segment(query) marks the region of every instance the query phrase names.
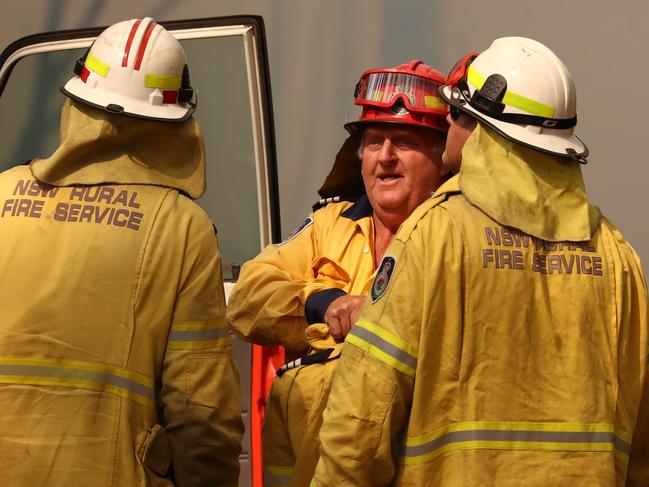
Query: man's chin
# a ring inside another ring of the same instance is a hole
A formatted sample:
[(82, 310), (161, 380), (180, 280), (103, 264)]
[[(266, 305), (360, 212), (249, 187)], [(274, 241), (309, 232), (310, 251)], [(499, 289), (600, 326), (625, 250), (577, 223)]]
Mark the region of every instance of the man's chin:
[(408, 203), (405, 199), (401, 198), (379, 198), (376, 202), (376, 209), (391, 214), (398, 214), (404, 212), (407, 207)]

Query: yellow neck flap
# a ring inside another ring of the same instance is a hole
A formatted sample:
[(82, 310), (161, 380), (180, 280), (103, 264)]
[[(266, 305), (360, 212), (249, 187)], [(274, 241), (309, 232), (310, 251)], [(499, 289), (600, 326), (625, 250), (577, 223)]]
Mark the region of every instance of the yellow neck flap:
[(461, 169), (459, 175), (460, 188), (467, 200), (500, 224), (518, 229), (533, 236), (549, 241), (589, 241), (599, 223), (600, 213), (598, 208), (589, 204), (586, 193), (579, 163), (570, 159), (551, 156), (519, 145), (509, 141), (479, 123), (463, 148)]
[(143, 184), (174, 188), (195, 199), (205, 192), (205, 151), (202, 131), (197, 121), (192, 118), (184, 122), (170, 123), (140, 120), (111, 114), (68, 99), (62, 107), (60, 145), (48, 159), (35, 159), (30, 166), (33, 174), (38, 180), (57, 186), (109, 184)]

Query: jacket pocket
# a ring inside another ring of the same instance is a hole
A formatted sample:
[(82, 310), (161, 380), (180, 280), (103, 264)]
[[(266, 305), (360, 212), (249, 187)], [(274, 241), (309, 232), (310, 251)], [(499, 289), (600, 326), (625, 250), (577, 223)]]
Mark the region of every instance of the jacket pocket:
[(346, 285), (350, 283), (351, 279), (347, 271), (337, 262), (330, 258), (322, 255), (313, 261), (312, 265), (316, 278), (323, 281), (330, 281)]
[(149, 428), (148, 432), (143, 444), (140, 457), (142, 464), (161, 476), (165, 476), (171, 463), (172, 455), (171, 443), (164, 428), (157, 424)]

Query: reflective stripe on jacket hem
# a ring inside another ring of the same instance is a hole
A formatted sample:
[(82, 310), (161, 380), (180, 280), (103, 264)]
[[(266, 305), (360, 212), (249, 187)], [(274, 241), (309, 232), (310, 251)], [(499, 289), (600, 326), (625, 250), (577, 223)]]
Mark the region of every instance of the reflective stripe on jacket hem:
[(173, 323), (171, 329), (168, 339), (168, 350), (201, 350), (230, 345), (231, 341), (225, 321), (211, 321), (209, 322), (195, 322)]
[(266, 466), (264, 468), (263, 479), (264, 487), (280, 487), (288, 485), (290, 483), (294, 469), (293, 467), (283, 466)]
[(373, 324), (368, 321), (360, 319), (352, 328), (345, 341), (354, 345), (366, 351), (378, 359), (390, 366), (410, 376), (414, 376), (417, 363), (417, 350), (413, 347), (409, 345), (400, 338)]
[(84, 389), (115, 394), (132, 400), (142, 405), (153, 408), (155, 395), (153, 379), (137, 373), (109, 365), (91, 362), (58, 359), (14, 357), (0, 357), (0, 383), (38, 385)]
[(429, 435), (407, 439), (401, 460), (401, 464), (412, 465), (427, 462), (446, 452), (483, 449), (513, 450), (564, 451), (595, 452), (613, 452), (625, 462), (628, 458), (631, 447), (629, 438), (609, 424), (490, 422), (466, 422), (456, 423), (440, 429)]

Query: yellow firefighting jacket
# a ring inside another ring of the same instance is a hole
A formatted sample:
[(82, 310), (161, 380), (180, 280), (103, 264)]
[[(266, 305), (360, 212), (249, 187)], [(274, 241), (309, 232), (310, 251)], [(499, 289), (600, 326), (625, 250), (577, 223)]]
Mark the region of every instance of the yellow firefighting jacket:
[[(436, 486), (649, 486), (649, 392), (647, 388), (648, 329), (646, 285), (637, 256), (618, 231), (606, 218), (598, 219), (591, 240), (579, 242), (550, 242), (502, 225), (468, 202), (460, 190), (462, 172), (444, 185), (405, 222), (384, 257), (361, 317), (348, 335), (336, 370), (321, 432), (321, 456), (313, 483), (319, 486), (431, 485)], [(465, 150), (463, 164), (471, 157)], [(581, 218), (591, 218), (588, 210)]]
[(285, 243), (268, 246), (259, 256), (245, 264), (228, 303), (228, 321), (237, 333), (247, 340), (266, 345), (285, 345), (294, 351), (303, 351), (308, 344), (313, 351), (329, 348), (336, 349), (327, 362), (293, 368), (274, 380), (269, 394), (263, 431), (263, 448), (264, 480), (267, 487), (283, 485), (307, 485), (314, 472), (318, 457), (318, 433), (333, 371), (341, 344), (335, 344), (322, 320), (328, 304), (344, 293), (366, 295), (370, 288), (375, 267), (373, 253), (374, 231), (371, 206), (365, 196), (353, 204), (349, 202), (332, 203), (312, 214)]
[(227, 320), (235, 333), (245, 340), (262, 345), (284, 345), (289, 352), (304, 352), (308, 344), (304, 334), (309, 323), (323, 322), (324, 312), (333, 300), (345, 294), (363, 295), (370, 289), (374, 266), (374, 231), (371, 206), (366, 196), (353, 204), (349, 202), (332, 203), (310, 215), (285, 242), (268, 246), (256, 257), (243, 265), (240, 276), (228, 301)]
[[(241, 426), (238, 373), (231, 357), (231, 345), (225, 322), (224, 298), (218, 244), (209, 218), (195, 203), (175, 189), (156, 184), (153, 175), (145, 183), (101, 184), (102, 170), (83, 170), (99, 184), (74, 185), (74, 169), (66, 174), (68, 186), (52, 186), (38, 181), (27, 166), (19, 166), (0, 174), (0, 270), (0, 467), (5, 485), (104, 486), (238, 485)], [(89, 155), (93, 146), (89, 139), (110, 132), (111, 118), (102, 114), (90, 119), (73, 106), (77, 137), (82, 132), (89, 138), (76, 149)]]

